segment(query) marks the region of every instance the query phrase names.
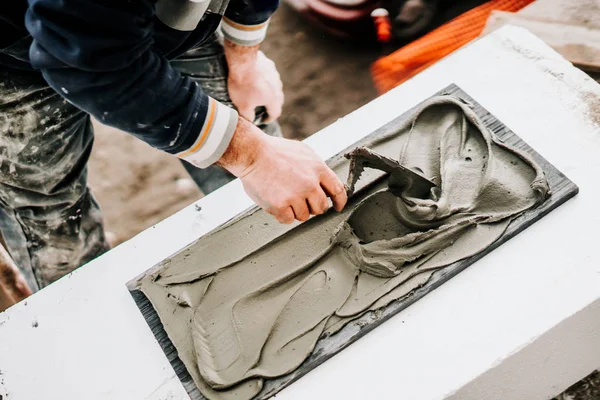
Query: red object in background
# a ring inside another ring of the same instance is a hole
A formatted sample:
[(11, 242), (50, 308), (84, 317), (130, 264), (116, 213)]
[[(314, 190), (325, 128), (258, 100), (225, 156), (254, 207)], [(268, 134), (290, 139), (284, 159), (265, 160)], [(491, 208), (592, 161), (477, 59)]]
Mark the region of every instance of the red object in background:
[(299, 13), (308, 18), (311, 22), (335, 36), (345, 38), (355, 38), (368, 41), (375, 41), (376, 37), (373, 22), (370, 15), (373, 10), (381, 7), (381, 0), (287, 0), (286, 2), (291, 6)]
[(375, 9), (382, 8), (388, 11), (391, 29), (391, 37), (389, 42), (396, 42), (398, 46), (415, 39), (442, 23), (467, 10), (485, 2), (487, 0), (285, 0), (294, 10), (318, 27), (334, 36), (346, 39), (351, 39), (354, 44), (359, 42), (375, 44), (378, 40), (377, 29), (371, 14)]
[(384, 93), (404, 82), (441, 59), (479, 36), (493, 10), (515, 12), (533, 2), (535, 0), (492, 0), (466, 12), (422, 37), (403, 47), (391, 54), (380, 59), (373, 64), (372, 73), (375, 85), (380, 93)]
[(371, 14), (374, 24), (378, 41), (385, 43), (389, 42), (392, 38), (392, 27), (389, 16), (389, 12), (383, 8), (379, 8), (374, 10)]

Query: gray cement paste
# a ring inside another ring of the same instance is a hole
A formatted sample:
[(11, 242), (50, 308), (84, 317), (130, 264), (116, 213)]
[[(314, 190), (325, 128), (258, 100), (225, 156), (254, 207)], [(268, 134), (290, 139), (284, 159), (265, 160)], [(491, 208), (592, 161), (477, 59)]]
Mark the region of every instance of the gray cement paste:
[[(358, 189), (342, 213), (329, 212), (292, 228), (276, 224), (265, 212), (257, 212), (232, 222), (203, 238), (196, 251), (144, 278), (139, 286), (152, 303), (179, 355), (201, 392), (209, 399), (250, 399), (260, 391), (264, 379), (283, 375), (296, 369), (309, 355), (321, 336), (334, 334), (350, 321), (370, 311), (379, 309), (405, 296), (426, 283), (434, 271), (478, 253), (498, 239), (514, 217), (544, 201), (549, 194), (549, 187), (543, 172), (527, 154), (498, 142), (466, 103), (454, 96), (439, 96), (427, 101), (402, 128), (392, 134), (382, 135), (367, 146), (372, 151), (397, 160), (403, 165), (420, 172), (437, 185), (426, 195), (416, 196), (410, 186), (392, 192), (383, 181), (374, 181), (383, 174), (377, 170), (349, 171), (349, 190)], [(338, 175), (346, 174), (350, 165), (347, 161), (334, 167)]]

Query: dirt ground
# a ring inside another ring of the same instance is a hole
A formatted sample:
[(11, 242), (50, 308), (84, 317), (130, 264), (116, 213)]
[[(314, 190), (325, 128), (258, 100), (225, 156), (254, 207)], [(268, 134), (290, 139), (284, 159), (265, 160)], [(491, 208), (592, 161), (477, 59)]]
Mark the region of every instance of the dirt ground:
[[(370, 65), (379, 55), (379, 50), (351, 47), (317, 31), (283, 3), (272, 19), (268, 36), (262, 47), (264, 52), (277, 63), (283, 81), (286, 101), (280, 122), (285, 136), (302, 140), (377, 97), (369, 72)], [(89, 166), (89, 183), (103, 210), (106, 228), (112, 242), (116, 244), (128, 239), (202, 197), (202, 193), (197, 189), (177, 159), (154, 149), (133, 137), (113, 129), (96, 124), (96, 139)]]

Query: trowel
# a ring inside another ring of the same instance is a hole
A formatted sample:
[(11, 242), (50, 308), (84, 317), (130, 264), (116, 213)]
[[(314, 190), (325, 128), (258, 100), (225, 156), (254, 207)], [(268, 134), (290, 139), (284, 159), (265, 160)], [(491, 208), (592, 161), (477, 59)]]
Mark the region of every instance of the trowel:
[(396, 194), (408, 191), (411, 196), (423, 198), (428, 197), (432, 190), (436, 188), (436, 184), (431, 181), (418, 171), (404, 166), (394, 159), (378, 154), (365, 147), (358, 147), (348, 153), (344, 154), (345, 158), (350, 159), (350, 167), (346, 189), (349, 197), (354, 193), (355, 185), (359, 178), (365, 168), (371, 168), (380, 170), (390, 174), (388, 182), (391, 191)]

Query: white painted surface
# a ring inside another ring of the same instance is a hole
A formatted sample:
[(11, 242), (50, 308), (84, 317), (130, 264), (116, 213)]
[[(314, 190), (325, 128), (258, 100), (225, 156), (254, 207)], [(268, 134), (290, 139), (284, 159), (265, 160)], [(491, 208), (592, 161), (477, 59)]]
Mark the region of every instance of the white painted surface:
[[(411, 80), (306, 140), (326, 159), (454, 81), (576, 183), (582, 193), (356, 343), (277, 395), (277, 399), (438, 399), (475, 390), (480, 399), (495, 398), (504, 390), (503, 400), (547, 398), (549, 392), (558, 392), (600, 364), (588, 354), (598, 354), (600, 341), (588, 340), (590, 346), (575, 346), (564, 328), (581, 338), (593, 338), (600, 327), (600, 315), (588, 311), (600, 298), (600, 257), (597, 228), (600, 224), (600, 214), (596, 210), (600, 193), (598, 184), (600, 173), (600, 116), (591, 112), (590, 106), (599, 107), (600, 87), (532, 35), (518, 28), (506, 27), (451, 56)], [(28, 299), (0, 315), (0, 394), (11, 400), (64, 399), (186, 399), (184, 391), (125, 287), (125, 283), (252, 204), (236, 181), (199, 201), (200, 212), (192, 205)], [(544, 376), (532, 391), (527, 383), (540, 374)], [(519, 374), (510, 374), (514, 360), (522, 367)], [(570, 350), (543, 355), (560, 347), (563, 342)], [(575, 355), (580, 361), (576, 369), (569, 364)], [(580, 311), (579, 318), (568, 319)]]
[(561, 392), (573, 383), (573, 377), (584, 377), (596, 369), (600, 363), (600, 299), (566, 319), (541, 336), (534, 338), (498, 364), (458, 390), (447, 400), (479, 400), (536, 399), (549, 398)]

